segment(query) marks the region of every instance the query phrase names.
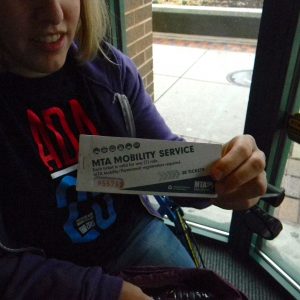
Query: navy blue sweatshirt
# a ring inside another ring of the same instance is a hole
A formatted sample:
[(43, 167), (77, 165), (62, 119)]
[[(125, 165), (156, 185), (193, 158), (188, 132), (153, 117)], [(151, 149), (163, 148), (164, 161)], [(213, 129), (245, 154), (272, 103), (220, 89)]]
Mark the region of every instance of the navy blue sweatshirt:
[[(144, 208), (156, 215), (145, 198), (143, 206), (137, 196), (110, 195), (79, 193), (75, 192), (78, 139), (80, 133), (119, 136), (128, 136), (120, 106), (115, 100), (116, 93), (126, 95), (130, 102), (137, 130), (137, 137), (174, 140), (182, 140), (171, 132), (157, 111), (150, 98), (145, 91), (140, 77), (133, 63), (119, 51), (111, 47), (109, 55), (115, 64), (102, 57), (83, 65), (77, 65), (74, 59), (75, 46), (70, 51), (66, 64), (61, 70), (43, 79), (28, 79), (9, 73), (0, 74), (0, 135), (1, 145), (0, 168), (0, 206), (4, 227), (9, 237), (19, 246), (32, 246), (43, 250), (46, 255), (34, 254), (26, 251), (17, 255), (0, 249), (0, 299), (118, 299), (122, 283), (120, 277), (104, 275), (101, 267), (102, 263), (119, 255), (127, 236), (137, 223), (149, 216)], [(207, 206), (204, 200), (200, 202), (197, 207)]]

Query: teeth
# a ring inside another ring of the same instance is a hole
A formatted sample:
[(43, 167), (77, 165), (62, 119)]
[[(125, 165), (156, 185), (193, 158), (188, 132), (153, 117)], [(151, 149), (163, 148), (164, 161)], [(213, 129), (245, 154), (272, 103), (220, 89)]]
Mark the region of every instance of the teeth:
[(41, 42), (52, 43), (56, 42), (60, 39), (61, 35), (62, 34), (53, 34), (55, 35), (50, 35), (42, 37), (41, 36), (38, 40)]

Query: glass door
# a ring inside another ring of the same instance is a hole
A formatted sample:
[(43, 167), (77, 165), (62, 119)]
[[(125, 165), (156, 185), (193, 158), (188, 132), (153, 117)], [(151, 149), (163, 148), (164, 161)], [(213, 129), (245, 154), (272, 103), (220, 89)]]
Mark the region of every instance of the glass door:
[(300, 299), (300, 187), (300, 145), (294, 142), (292, 142), (289, 150), (283, 177), (279, 185), (285, 189), (285, 198), (282, 204), (278, 207), (274, 209), (270, 207), (269, 212), (281, 221), (283, 229), (279, 235), (273, 240), (267, 241), (269, 240), (258, 239), (256, 244), (252, 252), (257, 261), (261, 264), (294, 295), (296, 299)]
[[(299, 113), (300, 102), (300, 1), (289, 1), (282, 3), (266, 0), (266, 14), (262, 16), (262, 21), (256, 61), (257, 68), (253, 76), (252, 92), (250, 98), (245, 131), (254, 135), (260, 147), (265, 151), (267, 158), (267, 169), (268, 181), (276, 187), (285, 189), (285, 198), (280, 206), (275, 208), (261, 200), (260, 206), (270, 214), (282, 222), (283, 228), (279, 235), (274, 240), (266, 240), (253, 235), (250, 243), (251, 237), (242, 234), (246, 231), (239, 229), (239, 233), (233, 229), (232, 243), (238, 251), (246, 252), (246, 248), (251, 244), (251, 255), (297, 299), (300, 299), (300, 187), (300, 151), (299, 138), (294, 134), (288, 136), (288, 128), (291, 123), (290, 117)], [(233, 224), (237, 224), (244, 218), (243, 213), (235, 213), (233, 217)], [(297, 118), (293, 122), (294, 129), (299, 131), (300, 126)], [(291, 140), (289, 136), (296, 140)]]
[[(266, 269), (294, 295), (296, 299), (300, 299), (300, 149), (299, 138), (295, 137), (298, 143), (285, 137), (284, 144), (279, 145), (273, 151), (273, 159), (279, 162), (273, 171), (271, 160), (269, 165), (268, 172), (270, 175), (270, 180), (273, 179), (276, 186), (284, 188), (285, 192), (285, 197), (281, 205), (275, 208), (265, 205), (265, 208), (275, 217), (281, 221), (283, 228), (281, 232), (274, 240), (269, 240), (257, 239), (252, 250), (252, 254), (259, 263), (263, 265)], [(294, 119), (293, 129), (296, 129), (296, 134), (300, 137), (300, 110), (299, 112), (300, 102), (300, 46), (299, 41), (300, 27), (298, 23), (298, 29), (294, 46), (298, 56), (295, 62), (292, 56), (290, 67), (295, 69), (293, 76), (296, 92), (295, 94), (290, 93), (291, 98), (285, 103), (292, 107), (291, 115), (299, 117)], [(291, 91), (295, 88), (287, 83), (285, 88)]]
[[(299, 20), (300, 0), (275, 1), (271, 0), (257, 1), (219, 1), (158, 1), (154, 1), (154, 14), (161, 15), (165, 12), (172, 12), (160, 21), (164, 28), (171, 17), (174, 21), (169, 28), (176, 28), (176, 32), (159, 32), (155, 24), (159, 19), (153, 19), (154, 31), (153, 57), (154, 61), (155, 104), (172, 129), (189, 140), (201, 140), (209, 142), (224, 142), (230, 137), (222, 134), (236, 135), (244, 132), (254, 135), (259, 147), (266, 153), (268, 180), (273, 186), (286, 188), (286, 198), (280, 207), (275, 209), (262, 203), (262, 207), (281, 221), (284, 229), (275, 240), (266, 241), (251, 235), (243, 226), (243, 212), (234, 212), (231, 219), (231, 212), (212, 207), (201, 211), (186, 208), (185, 212), (191, 223), (202, 230), (229, 241), (239, 256), (247, 255), (251, 247), (251, 255), (293, 294), (296, 299), (300, 299), (299, 284), (299, 243), (299, 202), (299, 145), (289, 140), (286, 131), (288, 116), (299, 112), (300, 92), (299, 84), (300, 70), (300, 37)], [(235, 8), (196, 8), (200, 2), (208, 5), (227, 4), (235, 2), (244, 5), (237, 20), (233, 18), (239, 10)], [(202, 33), (180, 31), (188, 28), (202, 28)], [(117, 1), (110, 0), (111, 8), (122, 10)], [(236, 23), (248, 15), (248, 26)], [(258, 36), (253, 37), (253, 28), (260, 24)], [(231, 35), (223, 30), (232, 27)], [(207, 23), (215, 12), (213, 23)], [(162, 9), (163, 2), (170, 5)], [(202, 14), (202, 22), (196, 19)], [(190, 12), (190, 21), (185, 18)], [(252, 31), (251, 37), (245, 28)], [(184, 4), (184, 9), (177, 4)], [(242, 32), (246, 35), (237, 37)], [(178, 18), (185, 14), (184, 18)]]
[[(187, 140), (194, 142), (225, 143), (235, 136), (243, 133), (247, 109), (261, 15), (264, 0), (254, 1), (231, 1), (227, 0), (195, 1), (161, 1), (153, 1), (153, 46), (155, 105), (173, 131)], [(214, 205), (204, 210), (199, 210), (191, 208), (184, 208), (185, 216), (196, 232), (227, 242), (232, 215), (232, 211), (221, 209)]]

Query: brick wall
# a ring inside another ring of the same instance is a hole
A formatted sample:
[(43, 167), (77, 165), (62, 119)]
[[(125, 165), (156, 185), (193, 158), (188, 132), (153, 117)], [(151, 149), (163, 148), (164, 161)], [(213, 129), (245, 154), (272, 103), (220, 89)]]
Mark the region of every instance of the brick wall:
[(133, 60), (138, 68), (139, 72), (143, 79), (146, 89), (152, 98), (154, 93), (153, 72), (152, 42), (152, 0), (125, 0), (125, 11), (126, 33), (127, 49), (127, 53)]

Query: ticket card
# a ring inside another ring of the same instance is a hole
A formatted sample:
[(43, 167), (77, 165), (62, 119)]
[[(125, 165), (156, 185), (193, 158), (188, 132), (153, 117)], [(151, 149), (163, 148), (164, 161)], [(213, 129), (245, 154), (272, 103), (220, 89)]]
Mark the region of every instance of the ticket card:
[(79, 161), (76, 190), (81, 191), (111, 193), (132, 194), (167, 195), (197, 197), (216, 197), (214, 181), (209, 175), (209, 170), (212, 163), (221, 157), (221, 144), (198, 143), (130, 138), (110, 137), (104, 136), (80, 135)]

